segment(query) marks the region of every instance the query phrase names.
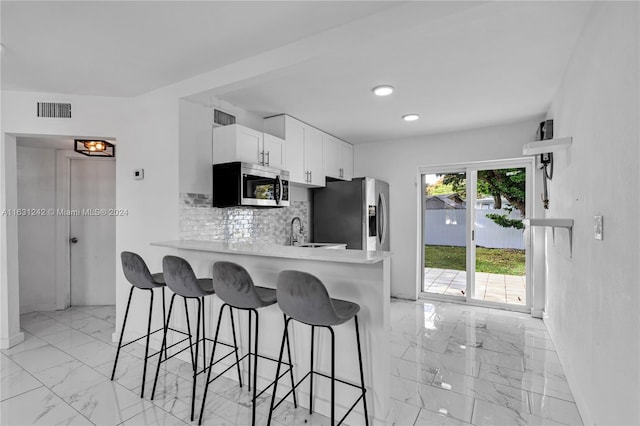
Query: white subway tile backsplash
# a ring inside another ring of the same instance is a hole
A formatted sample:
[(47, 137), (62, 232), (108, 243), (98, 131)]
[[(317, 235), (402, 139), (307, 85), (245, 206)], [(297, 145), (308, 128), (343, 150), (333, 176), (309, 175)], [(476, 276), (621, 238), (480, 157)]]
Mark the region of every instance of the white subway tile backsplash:
[(211, 198), (210, 194), (182, 193), (180, 197), (180, 239), (209, 240), (235, 242), (249, 242), (261, 244), (287, 244), (289, 240), (290, 222), (293, 217), (298, 216), (304, 224), (305, 231), (303, 240), (308, 241), (309, 220), (309, 203), (305, 201), (292, 201), (290, 207), (274, 208), (249, 208), (245, 207), (217, 208), (211, 207)]

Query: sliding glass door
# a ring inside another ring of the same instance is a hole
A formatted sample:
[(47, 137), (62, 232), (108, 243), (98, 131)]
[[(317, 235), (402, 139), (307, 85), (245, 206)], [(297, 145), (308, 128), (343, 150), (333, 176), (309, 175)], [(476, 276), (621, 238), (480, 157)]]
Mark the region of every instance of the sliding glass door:
[(530, 160), (505, 160), (500, 161), (422, 168), (420, 172), (421, 183), (422, 239), (420, 249), (424, 263), (420, 265), (422, 278), (421, 289), (423, 296), (432, 298), (507, 308), (526, 311), (530, 305), (531, 292), (528, 285), (527, 272), (530, 263), (529, 256), (527, 231), (521, 222), (524, 217), (530, 217), (533, 166)]
[(466, 185), (466, 171), (447, 171), (443, 170), (435, 173), (422, 175), (424, 200), (423, 219), (424, 272), (423, 287), (423, 292), (439, 295), (446, 295), (454, 298), (463, 299), (466, 293), (467, 285), (467, 243), (466, 239), (467, 217), (467, 205), (465, 191), (458, 190)]

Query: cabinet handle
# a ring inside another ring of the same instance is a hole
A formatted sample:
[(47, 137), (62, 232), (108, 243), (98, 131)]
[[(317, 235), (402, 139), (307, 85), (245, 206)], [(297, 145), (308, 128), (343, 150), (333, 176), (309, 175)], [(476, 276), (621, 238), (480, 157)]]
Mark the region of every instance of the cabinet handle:
[(339, 170), (339, 177), (342, 178), (344, 177), (343, 173), (343, 169), (341, 167)]
[(260, 164), (264, 166), (265, 164), (265, 152), (263, 151), (261, 151), (260, 154), (262, 157)]
[(266, 165), (269, 166), (270, 164), (270, 152), (268, 151), (266, 151)]
[(312, 183), (312, 171), (309, 171), (309, 183)]

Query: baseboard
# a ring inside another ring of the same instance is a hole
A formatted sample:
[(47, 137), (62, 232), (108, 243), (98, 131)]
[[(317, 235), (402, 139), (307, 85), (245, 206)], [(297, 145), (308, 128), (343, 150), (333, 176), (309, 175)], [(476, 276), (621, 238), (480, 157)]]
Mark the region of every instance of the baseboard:
[(8, 349), (24, 341), (24, 333), (22, 332), (18, 332), (13, 336), (9, 338), (0, 338), (0, 349)]
[(542, 319), (543, 318), (545, 313), (544, 310), (540, 309), (531, 308), (531, 316), (534, 318)]
[(29, 313), (33, 312), (48, 311), (54, 311), (58, 310), (57, 303), (43, 303), (41, 304), (32, 304), (28, 305), (20, 306), (20, 315)]

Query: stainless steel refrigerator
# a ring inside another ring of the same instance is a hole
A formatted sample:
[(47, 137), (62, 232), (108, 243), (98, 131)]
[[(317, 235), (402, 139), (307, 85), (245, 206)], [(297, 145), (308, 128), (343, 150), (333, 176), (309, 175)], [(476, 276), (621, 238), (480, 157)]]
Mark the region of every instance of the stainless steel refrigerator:
[(313, 241), (321, 243), (347, 243), (347, 249), (378, 250), (388, 251), (390, 247), (389, 240), (389, 187), (388, 183), (371, 178), (355, 178), (351, 181), (328, 181), (325, 188), (313, 189)]

